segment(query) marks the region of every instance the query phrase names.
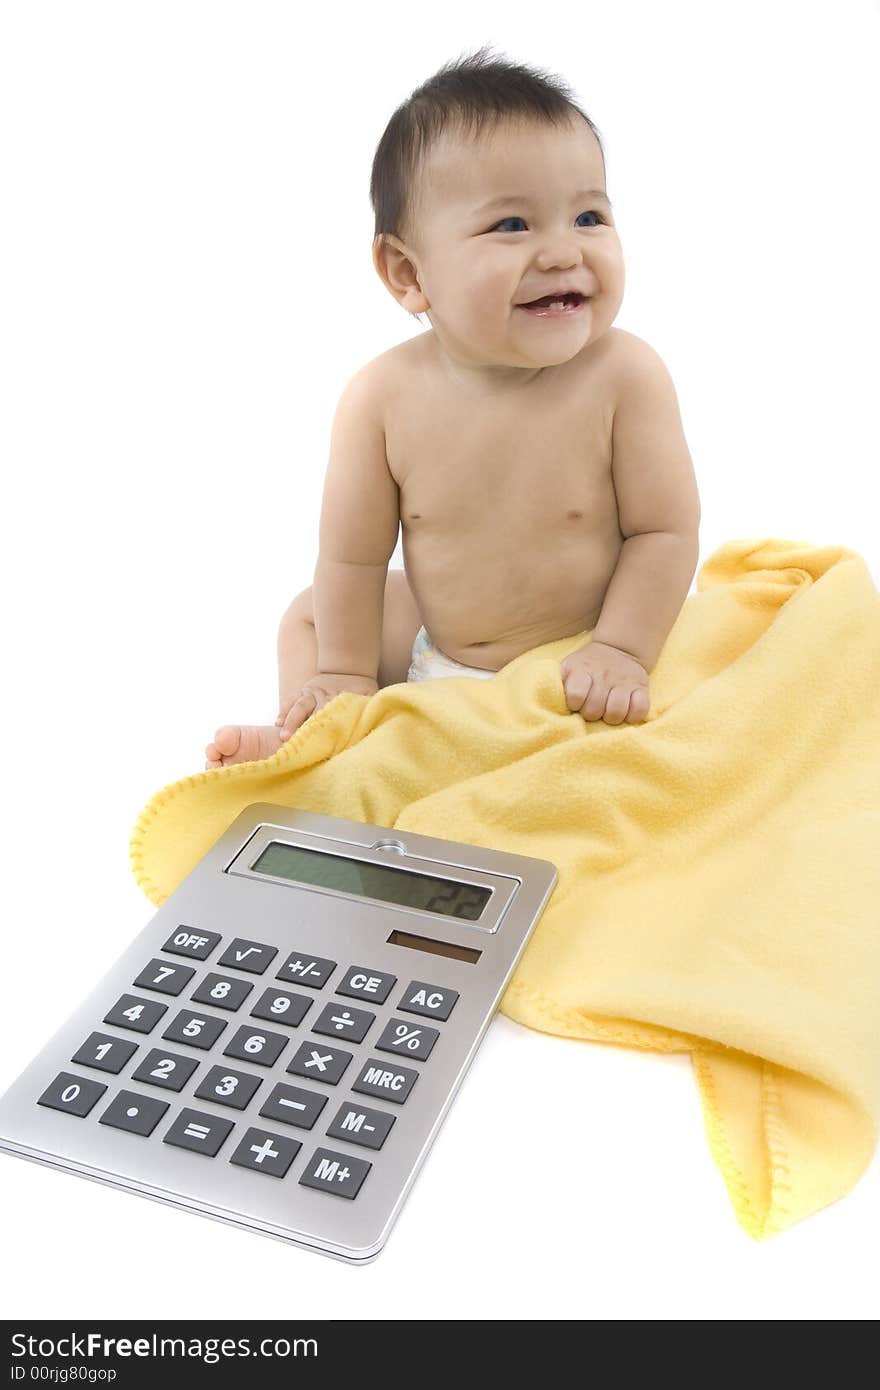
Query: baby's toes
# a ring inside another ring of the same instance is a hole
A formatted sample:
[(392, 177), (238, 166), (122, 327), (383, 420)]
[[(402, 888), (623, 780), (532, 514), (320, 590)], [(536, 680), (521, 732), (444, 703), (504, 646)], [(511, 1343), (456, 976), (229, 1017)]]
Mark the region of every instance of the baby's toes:
[(206, 757), (220, 760), (230, 758), (239, 752), (243, 731), (241, 726), (223, 726), (215, 732), (213, 743), (206, 748)]

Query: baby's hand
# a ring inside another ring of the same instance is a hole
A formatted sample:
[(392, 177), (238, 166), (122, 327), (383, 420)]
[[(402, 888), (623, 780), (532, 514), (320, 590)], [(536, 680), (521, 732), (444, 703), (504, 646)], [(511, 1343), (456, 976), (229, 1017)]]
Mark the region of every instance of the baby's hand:
[(282, 740), (286, 741), (314, 713), (343, 691), (369, 695), (377, 693), (379, 687), (376, 680), (357, 675), (339, 673), (319, 672), (303, 684), (299, 694), (286, 708), (280, 711), (275, 725), (280, 726)]
[(650, 705), (647, 671), (634, 657), (612, 646), (594, 641), (571, 653), (560, 663), (567, 705), (570, 711), (579, 711), (587, 721), (603, 720), (610, 725), (618, 725), (625, 721), (633, 724), (645, 721)]

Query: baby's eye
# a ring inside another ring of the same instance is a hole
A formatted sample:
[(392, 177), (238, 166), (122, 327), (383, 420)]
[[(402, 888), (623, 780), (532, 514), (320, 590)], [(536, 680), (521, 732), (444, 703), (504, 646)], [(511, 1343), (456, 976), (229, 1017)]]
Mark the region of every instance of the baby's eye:
[[(506, 222), (517, 221), (521, 222), (525, 219), (517, 216), (513, 216), (504, 219), (489, 230), (495, 231), (501, 229)], [(587, 225), (595, 225), (599, 223), (603, 220), (599, 215), (592, 211), (586, 211), (578, 214), (578, 219), (581, 217), (588, 217), (596, 219), (593, 223)]]

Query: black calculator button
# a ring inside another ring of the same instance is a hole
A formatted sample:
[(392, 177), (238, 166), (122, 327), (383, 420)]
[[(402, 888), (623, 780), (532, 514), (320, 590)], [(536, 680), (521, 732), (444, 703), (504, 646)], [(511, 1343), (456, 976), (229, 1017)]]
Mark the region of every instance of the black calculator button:
[(285, 1035), (254, 1027), (240, 1027), (223, 1051), (223, 1056), (230, 1056), (265, 1067), (272, 1067), (289, 1040)]
[(39, 1098), (38, 1104), (69, 1113), (79, 1117), (87, 1116), (107, 1088), (106, 1084), (65, 1072), (61, 1072)]
[(299, 1180), (300, 1184), (351, 1199), (355, 1198), (371, 1167), (370, 1162), (319, 1147), (313, 1154), (308, 1166)]
[(121, 1039), (94, 1031), (71, 1059), (74, 1062), (117, 1075), (137, 1050), (138, 1044), (125, 1039)]
[(263, 1116), (288, 1124), (311, 1130), (326, 1102), (327, 1097), (301, 1088), (280, 1083), (275, 1086), (259, 1112)]
[(397, 976), (360, 966), (352, 966), (346, 973), (335, 992), (348, 997), (364, 999), (379, 1004), (383, 1003), (396, 983)]
[(143, 1033), (149, 1033), (167, 1011), (167, 1005), (128, 994), (124, 994), (103, 1019), (105, 1023)]
[(245, 1108), (261, 1084), (261, 1078), (246, 1073), (242, 1073), (220, 1066), (213, 1066), (194, 1093), (196, 1097), (241, 1110)]
[(403, 1104), (419, 1076), (418, 1071), (393, 1065), (371, 1057), (364, 1065), (352, 1086), (352, 1090), (366, 1094), (381, 1097), (396, 1104)]
[(208, 931), (203, 931), (182, 924), (175, 931), (162, 948), (166, 952), (177, 954), (202, 961), (206, 959), (222, 939), (220, 934)]
[(251, 1010), (252, 1016), (266, 1019), (290, 1027), (298, 1026), (312, 1005), (314, 999), (275, 988), (270, 988), (264, 991), (256, 1005)]
[(132, 1079), (171, 1090), (176, 1092), (180, 1091), (199, 1064), (197, 1060), (157, 1049), (152, 1049), (132, 1074)]
[(395, 1116), (382, 1111), (361, 1107), (352, 1102), (347, 1102), (341, 1106), (328, 1130), (326, 1135), (374, 1149), (380, 1149), (395, 1121)]
[(184, 1107), (162, 1139), (165, 1143), (214, 1157), (234, 1127), (233, 1122), (220, 1117)]
[(391, 1018), (387, 1023), (380, 1038), (374, 1045), (376, 1049), (402, 1055), (412, 1060), (424, 1060), (429, 1056), (439, 1035), (439, 1030), (423, 1025), (419, 1025), (396, 1018)]
[(100, 1123), (143, 1136), (149, 1136), (157, 1124), (169, 1107), (167, 1102), (126, 1090), (121, 1090), (100, 1117)]
[(179, 995), (195, 973), (194, 968), (153, 958), (133, 983), (138, 986), (171, 995)]
[(304, 953), (292, 952), (277, 973), (276, 978), (291, 981), (315, 989), (321, 989), (336, 967), (337, 962)]
[(164, 1038), (204, 1050), (210, 1049), (227, 1025), (225, 1020), (189, 1010), (181, 1010), (161, 1036)]
[(254, 987), (251, 982), (222, 976), (218, 974), (209, 973), (191, 997), (195, 1001), (231, 1011), (237, 1011)]
[(328, 1004), (323, 1010), (316, 1022), (311, 1025), (311, 1031), (336, 1038), (343, 1038), (348, 1041), (362, 1042), (376, 1016), (366, 1011), (345, 1007), (339, 1004)]
[(458, 991), (433, 985), (420, 981), (411, 981), (397, 1007), (404, 1011), (432, 1017), (444, 1021), (448, 1019), (459, 996)]
[(288, 1073), (292, 1073), (334, 1085), (338, 1083), (352, 1060), (353, 1054), (319, 1043), (303, 1043), (286, 1069)]
[(255, 1128), (249, 1128), (241, 1142), (231, 1157), (229, 1162), (280, 1178), (284, 1177), (297, 1153), (302, 1146), (300, 1141)]
[(277, 947), (235, 937), (217, 963), (222, 966), (230, 967), (253, 974), (263, 974), (277, 953)]

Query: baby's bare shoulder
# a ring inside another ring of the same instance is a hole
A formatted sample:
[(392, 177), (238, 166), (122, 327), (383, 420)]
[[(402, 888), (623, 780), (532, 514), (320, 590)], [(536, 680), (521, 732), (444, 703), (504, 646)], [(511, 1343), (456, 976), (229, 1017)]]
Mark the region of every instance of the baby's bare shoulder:
[(644, 339), (626, 330), (614, 327), (604, 336), (603, 341), (608, 340), (607, 348), (608, 377), (617, 401), (629, 389), (651, 381), (671, 381), (668, 369), (660, 354)]

